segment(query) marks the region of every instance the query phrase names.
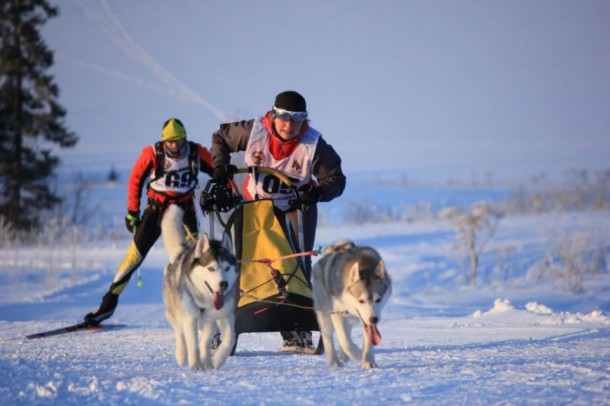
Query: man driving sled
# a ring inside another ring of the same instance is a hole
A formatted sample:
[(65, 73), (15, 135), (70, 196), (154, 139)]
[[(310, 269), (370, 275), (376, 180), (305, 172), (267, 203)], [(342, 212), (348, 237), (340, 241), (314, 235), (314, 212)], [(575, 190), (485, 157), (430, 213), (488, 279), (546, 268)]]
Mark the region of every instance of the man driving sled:
[[(287, 176), (299, 190), (300, 200), (303, 206), (303, 240), (301, 244), (305, 251), (311, 251), (314, 245), (317, 222), (317, 202), (329, 202), (342, 194), (346, 184), (346, 178), (342, 171), (340, 158), (331, 145), (327, 144), (321, 134), (309, 125), (305, 98), (295, 91), (285, 91), (277, 95), (273, 107), (264, 116), (238, 122), (221, 124), (220, 128), (212, 135), (211, 151), (214, 170), (213, 179), (217, 184), (226, 185), (231, 175), (227, 170), (231, 161), (230, 154), (239, 151), (245, 151), (245, 165), (265, 167), (277, 170)], [(253, 200), (258, 198), (287, 199), (293, 197), (289, 188), (270, 188), (268, 183), (255, 181), (252, 174), (248, 174), (243, 189), (244, 199)], [(299, 334), (289, 331), (282, 331), (284, 350), (301, 351), (310, 351), (313, 347), (310, 331)], [(296, 211), (288, 209), (283, 213), (290, 221), (294, 234), (298, 236)], [(310, 281), (311, 275), (311, 257), (305, 257), (305, 275)]]

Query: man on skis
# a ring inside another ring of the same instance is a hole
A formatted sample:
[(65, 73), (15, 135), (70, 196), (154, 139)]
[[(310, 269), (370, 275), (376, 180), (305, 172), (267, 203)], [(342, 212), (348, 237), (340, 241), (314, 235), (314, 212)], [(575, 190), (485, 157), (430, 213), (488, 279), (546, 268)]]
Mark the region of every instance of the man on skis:
[[(185, 210), (183, 222), (188, 235), (196, 241), (198, 234), (198, 227), (194, 201), (194, 190), (198, 183), (198, 172), (204, 172), (211, 176), (213, 173), (210, 152), (199, 144), (187, 140), (185, 127), (178, 118), (170, 118), (163, 125), (160, 141), (143, 149), (132, 170), (128, 184), (127, 214), (125, 218), (126, 227), (134, 236), (123, 260), (117, 270), (114, 278), (98, 309), (84, 316), (84, 323), (93, 326), (99, 325), (102, 321), (111, 317), (117, 306), (119, 296), (127, 285), (131, 277), (143, 261), (147, 254), (161, 234), (161, 220), (168, 205), (177, 204)], [(147, 203), (140, 218), (140, 212), (142, 192), (145, 184), (147, 185)]]

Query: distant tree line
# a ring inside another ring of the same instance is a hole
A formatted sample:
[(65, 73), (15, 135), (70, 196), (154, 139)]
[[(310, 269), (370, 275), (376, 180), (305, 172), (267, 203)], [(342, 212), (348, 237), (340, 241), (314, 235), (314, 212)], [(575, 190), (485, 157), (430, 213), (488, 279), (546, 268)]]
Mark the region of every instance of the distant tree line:
[[(492, 183), (484, 187), (506, 189), (506, 196), (502, 201), (486, 202), (489, 207), (504, 215), (538, 214), (552, 212), (563, 212), (573, 210), (610, 210), (610, 169), (593, 172), (582, 169), (574, 169), (567, 172), (562, 181), (550, 181), (543, 175), (534, 177), (527, 183), (523, 182), (513, 186), (496, 186)], [(439, 213), (447, 207), (440, 207), (434, 202), (421, 202), (415, 205), (376, 203), (372, 201), (347, 201), (344, 215), (346, 223), (355, 224), (393, 222), (408, 222), (427, 221), (437, 218)], [(392, 182), (386, 182), (387, 187), (408, 189), (412, 184), (407, 184)], [(470, 188), (468, 184), (457, 185), (453, 183), (443, 187), (456, 188)], [(461, 207), (463, 211), (470, 207)]]
[(507, 213), (513, 214), (541, 213), (554, 211), (583, 210), (601, 210), (610, 209), (610, 169), (603, 170), (592, 173), (584, 169), (574, 169), (567, 172), (565, 179), (562, 183), (545, 182), (539, 178), (532, 179), (532, 184), (528, 187), (520, 185), (513, 190), (507, 200), (505, 209)]

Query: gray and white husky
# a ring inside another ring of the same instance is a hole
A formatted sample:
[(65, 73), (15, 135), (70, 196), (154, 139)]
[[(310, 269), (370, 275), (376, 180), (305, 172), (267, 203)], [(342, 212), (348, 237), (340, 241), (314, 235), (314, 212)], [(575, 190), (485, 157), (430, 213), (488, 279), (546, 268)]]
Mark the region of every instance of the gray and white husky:
[[(342, 361), (348, 361), (348, 356), (357, 362), (361, 362), (364, 369), (376, 368), (372, 346), (380, 344), (381, 338), (377, 325), (380, 319), (381, 310), (391, 295), (391, 280), (385, 268), (384, 261), (375, 249), (365, 246), (356, 246), (353, 242), (342, 240), (325, 249), (325, 255), (316, 264), (313, 269), (313, 294), (316, 313), (326, 355), (327, 365), (333, 367), (342, 366)], [(362, 351), (353, 341), (351, 335), (351, 326), (359, 321), (363, 325), (364, 341)], [(333, 335), (336, 330), (341, 354), (338, 357), (333, 344)]]
[[(188, 244), (182, 222), (183, 210), (175, 205), (170, 205), (164, 215), (161, 226), (164, 244), (169, 257), (169, 263), (164, 269), (163, 298), (166, 309), (166, 317), (174, 329), (176, 346), (176, 362), (182, 366), (188, 355), (188, 364), (191, 370), (219, 368), (225, 363), (235, 343), (234, 311), (236, 306), (238, 273), (231, 241), (226, 235), (222, 242), (210, 239), (204, 233), (195, 245)], [(212, 338), (218, 330), (223, 338), (212, 359)], [(198, 331), (201, 335), (198, 346)]]

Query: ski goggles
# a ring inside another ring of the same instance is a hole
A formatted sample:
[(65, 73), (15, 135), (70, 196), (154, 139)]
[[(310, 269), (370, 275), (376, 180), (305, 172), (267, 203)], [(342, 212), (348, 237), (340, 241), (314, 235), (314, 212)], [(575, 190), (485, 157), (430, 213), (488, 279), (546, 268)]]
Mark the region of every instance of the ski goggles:
[(290, 120), (294, 123), (299, 124), (305, 121), (308, 116), (308, 112), (295, 112), (282, 109), (274, 107), (273, 110), (274, 118), (277, 118), (283, 121), (287, 121)]

